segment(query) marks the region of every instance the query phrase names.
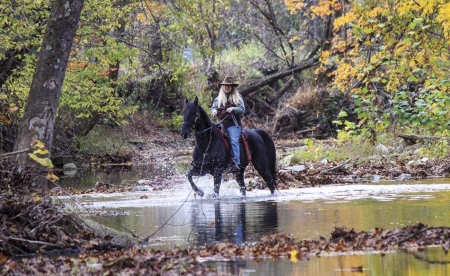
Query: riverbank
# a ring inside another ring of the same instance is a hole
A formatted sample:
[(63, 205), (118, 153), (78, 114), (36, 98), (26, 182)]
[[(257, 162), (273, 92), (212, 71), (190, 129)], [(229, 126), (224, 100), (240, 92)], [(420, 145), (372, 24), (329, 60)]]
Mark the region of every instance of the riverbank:
[[(76, 214), (65, 211), (65, 207), (54, 203), (48, 193), (36, 190), (30, 180), (22, 176), (14, 169), (2, 167), (3, 171), (11, 171), (8, 180), (9, 185), (2, 187), (0, 202), (1, 213), (7, 227), (3, 227), (0, 240), (1, 249), (0, 260), (2, 267), (2, 274), (8, 275), (37, 274), (35, 275), (70, 273), (77, 275), (95, 274), (142, 273), (150, 275), (177, 275), (181, 274), (216, 275), (212, 269), (200, 261), (199, 256), (203, 258), (272, 258), (305, 259), (335, 252), (339, 254), (352, 254), (356, 251), (375, 252), (386, 252), (400, 248), (411, 251), (420, 250), (430, 245), (440, 245), (446, 252), (448, 248), (448, 227), (430, 227), (420, 224), (394, 229), (374, 229), (367, 232), (337, 228), (328, 240), (299, 241), (289, 237), (289, 233), (266, 236), (259, 242), (251, 245), (223, 244), (202, 249), (192, 249), (142, 250), (140, 246), (112, 243), (112, 236), (100, 236), (82, 222)], [(358, 156), (333, 161), (327, 159), (303, 162), (296, 157), (296, 152), (309, 150), (302, 139), (275, 139), (279, 155), (277, 184), (279, 190), (314, 186), (318, 187), (330, 184), (350, 184), (366, 182), (431, 178), (448, 176), (450, 165), (447, 159), (431, 159), (421, 156), (416, 146), (406, 146), (400, 150), (382, 151), (363, 157)], [(149, 133), (141, 143), (129, 143), (128, 147), (133, 166), (174, 167), (180, 163), (188, 163), (193, 146), (192, 140), (183, 141), (175, 132), (156, 131), (158, 133)], [(146, 184), (155, 189), (167, 189), (186, 179), (178, 177), (162, 177), (149, 178)], [(99, 193), (124, 192), (124, 187), (110, 186), (106, 183), (93, 183), (93, 190), (86, 192)], [(251, 181), (247, 190), (267, 189), (262, 181)], [(258, 179), (256, 174), (250, 166), (245, 173), (246, 178)], [(331, 149), (337, 145), (336, 141), (323, 142)], [(45, 255), (49, 252), (59, 256)], [(70, 191), (62, 191), (68, 194), (74, 193)], [(75, 255), (66, 256), (67, 252)]]

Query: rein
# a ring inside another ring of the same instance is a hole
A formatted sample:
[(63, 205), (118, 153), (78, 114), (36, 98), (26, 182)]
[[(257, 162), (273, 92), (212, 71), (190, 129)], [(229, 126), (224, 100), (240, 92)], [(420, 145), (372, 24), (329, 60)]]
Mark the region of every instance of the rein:
[[(194, 129), (197, 121), (199, 118), (198, 114), (196, 114), (196, 118), (193, 124), (183, 121), (182, 124), (186, 124), (190, 126), (192, 130), (193, 129)], [(213, 126), (211, 126), (201, 131), (198, 131), (198, 132), (194, 130), (194, 133), (196, 135), (202, 134), (203, 133), (211, 129), (212, 129)], [(231, 114), (237, 126), (237, 123), (235, 117), (233, 113), (230, 113), (224, 118), (216, 123), (217, 124), (219, 124), (224, 120)]]
[[(212, 129), (213, 126), (210, 127), (198, 132), (195, 132), (195, 135), (197, 135), (207, 131), (211, 129)], [(226, 117), (216, 123), (217, 124), (219, 124), (229, 116), (231, 115), (227, 115)], [(232, 116), (237, 126), (237, 123), (235, 117), (233, 113), (231, 113)], [(185, 123), (188, 124), (190, 123)]]

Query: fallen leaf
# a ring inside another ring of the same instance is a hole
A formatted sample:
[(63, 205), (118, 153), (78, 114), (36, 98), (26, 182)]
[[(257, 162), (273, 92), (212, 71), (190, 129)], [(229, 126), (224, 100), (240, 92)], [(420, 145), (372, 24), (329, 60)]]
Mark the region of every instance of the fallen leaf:
[(298, 251), (296, 250), (292, 250), (288, 255), (290, 260), (293, 262), (298, 262)]
[(10, 125), (12, 123), (9, 119), (9, 118), (4, 115), (0, 115), (0, 120), (4, 121), (6, 124)]
[(1, 265), (5, 264), (8, 260), (8, 258), (4, 255), (1, 253), (0, 254), (0, 265)]
[(55, 174), (48, 172), (50, 173), (48, 173), (46, 178), (54, 183), (59, 180), (59, 176), (58, 178)]

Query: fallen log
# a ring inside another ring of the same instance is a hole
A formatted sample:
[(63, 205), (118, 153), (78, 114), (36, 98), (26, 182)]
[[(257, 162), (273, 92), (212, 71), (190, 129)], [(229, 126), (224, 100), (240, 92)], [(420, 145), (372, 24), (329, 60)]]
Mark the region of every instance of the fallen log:
[(284, 78), (293, 74), (298, 73), (315, 66), (320, 62), (318, 62), (319, 58), (315, 57), (305, 61), (301, 64), (292, 68), (286, 70), (266, 77), (239, 89), (240, 94), (244, 97), (257, 90), (273, 82)]
[(427, 140), (446, 140), (450, 141), (450, 137), (431, 136), (424, 135), (408, 134), (399, 134), (396, 136), (403, 138), (407, 143), (411, 143), (413, 144), (417, 142), (419, 139), (420, 141)]

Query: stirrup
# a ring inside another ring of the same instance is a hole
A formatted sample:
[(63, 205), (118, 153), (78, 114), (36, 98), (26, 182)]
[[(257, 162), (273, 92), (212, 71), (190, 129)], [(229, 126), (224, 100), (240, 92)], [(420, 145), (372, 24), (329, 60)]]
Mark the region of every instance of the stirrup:
[(241, 170), (241, 169), (240, 165), (236, 164), (234, 160), (233, 160), (227, 170), (228, 173), (233, 173), (240, 172)]

